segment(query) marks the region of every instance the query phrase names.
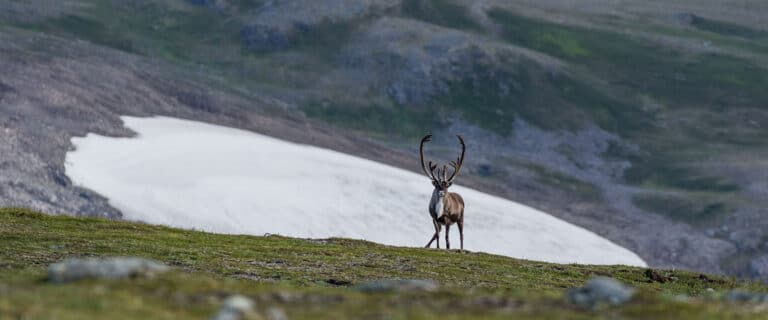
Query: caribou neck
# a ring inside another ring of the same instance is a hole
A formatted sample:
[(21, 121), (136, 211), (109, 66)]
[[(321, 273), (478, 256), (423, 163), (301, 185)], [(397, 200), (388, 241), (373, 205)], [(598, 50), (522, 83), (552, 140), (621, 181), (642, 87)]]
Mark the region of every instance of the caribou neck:
[(431, 216), (436, 219), (443, 215), (444, 206), (444, 202), (445, 192), (441, 197), (440, 193), (440, 189), (435, 188), (432, 195), (430, 202), (429, 209)]

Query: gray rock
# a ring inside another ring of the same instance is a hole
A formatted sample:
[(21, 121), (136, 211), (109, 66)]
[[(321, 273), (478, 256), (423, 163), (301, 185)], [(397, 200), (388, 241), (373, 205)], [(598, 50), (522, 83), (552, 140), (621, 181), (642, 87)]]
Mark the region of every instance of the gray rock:
[(620, 282), (614, 279), (606, 277), (595, 277), (587, 282), (584, 287), (572, 288), (567, 291), (567, 297), (570, 302), (577, 305), (589, 308), (594, 308), (602, 304), (620, 305), (630, 300), (634, 294), (635, 289), (627, 286)]
[(380, 292), (399, 292), (422, 291), (430, 292), (435, 291), (439, 288), (439, 284), (433, 280), (417, 279), (382, 279), (362, 283), (355, 287), (358, 291), (373, 293)]
[(250, 298), (240, 295), (234, 295), (227, 298), (218, 312), (215, 316), (210, 319), (215, 320), (235, 320), (242, 319), (254, 313), (254, 302)]
[(61, 283), (75, 281), (85, 279), (115, 279), (139, 277), (150, 277), (156, 274), (169, 270), (169, 267), (155, 261), (142, 258), (132, 257), (115, 257), (111, 258), (70, 258), (58, 263), (50, 265), (48, 269), (48, 280), (55, 283)]
[(269, 308), (266, 313), (266, 318), (269, 320), (288, 320), (288, 318), (286, 314), (282, 309), (278, 308)]

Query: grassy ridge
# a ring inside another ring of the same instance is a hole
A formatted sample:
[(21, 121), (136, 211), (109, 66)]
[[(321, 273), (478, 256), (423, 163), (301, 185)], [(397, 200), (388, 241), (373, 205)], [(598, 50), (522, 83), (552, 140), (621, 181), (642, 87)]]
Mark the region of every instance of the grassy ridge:
[[(649, 319), (662, 318), (719, 319), (736, 317), (759, 318), (756, 306), (730, 305), (707, 298), (706, 287), (721, 293), (734, 287), (745, 287), (752, 291), (768, 292), (768, 287), (714, 276), (705, 279), (694, 273), (675, 271), (676, 280), (665, 284), (649, 283), (643, 269), (621, 266), (560, 265), (521, 260), (480, 253), (464, 253), (384, 246), (362, 241), (344, 239), (310, 240), (271, 236), (263, 237), (220, 235), (133, 223), (62, 216), (48, 216), (20, 209), (0, 209), (0, 314), (0, 318), (40, 318), (79, 319), (100, 318), (109, 313), (113, 319), (151, 318), (155, 319), (204, 318), (214, 313), (222, 298), (234, 293), (244, 294), (256, 300), (261, 310), (271, 307), (283, 308), (291, 319), (332, 319), (373, 318), (410, 319), (508, 318), (525, 317), (574, 319), (600, 317)], [(112, 281), (87, 281), (63, 285), (45, 283), (45, 267), (69, 256), (148, 256), (173, 266), (175, 271), (155, 278)], [(567, 304), (562, 296), (565, 288), (578, 286), (595, 275), (612, 276), (640, 289), (639, 295), (626, 305), (592, 313)], [(365, 294), (348, 287), (332, 285), (327, 280), (347, 281), (350, 285), (379, 278), (425, 278), (437, 280), (443, 287), (435, 293), (411, 292), (399, 294)], [(679, 293), (691, 296), (691, 302), (681, 302), (671, 298)]]

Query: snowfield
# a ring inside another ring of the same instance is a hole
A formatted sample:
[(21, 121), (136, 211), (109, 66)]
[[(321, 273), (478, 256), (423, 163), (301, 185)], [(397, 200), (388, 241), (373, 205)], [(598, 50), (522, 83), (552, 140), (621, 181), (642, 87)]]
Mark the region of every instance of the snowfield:
[[(292, 143), (246, 131), (196, 122), (163, 117), (145, 118), (123, 117), (126, 126), (139, 133), (137, 138), (112, 138), (92, 134), (72, 140), (77, 149), (67, 154), (66, 173), (76, 184), (93, 190), (109, 198), (111, 204), (122, 211), (126, 219), (219, 233), (264, 235), (268, 233), (310, 238), (342, 237), (368, 240), (384, 244), (415, 247), (425, 245), (434, 231), (427, 209), (432, 187), (428, 179), (422, 175), (368, 160), (325, 149)], [(450, 188), (465, 198), (465, 249), (534, 260), (562, 263), (646, 265), (636, 254), (584, 229), (562, 221), (536, 209), (460, 186)], [(451, 242), (454, 248), (459, 247), (458, 230), (455, 225), (451, 229)], [(466, 161), (471, 162), (472, 156), (469, 152)], [(440, 243), (444, 248), (444, 234)]]

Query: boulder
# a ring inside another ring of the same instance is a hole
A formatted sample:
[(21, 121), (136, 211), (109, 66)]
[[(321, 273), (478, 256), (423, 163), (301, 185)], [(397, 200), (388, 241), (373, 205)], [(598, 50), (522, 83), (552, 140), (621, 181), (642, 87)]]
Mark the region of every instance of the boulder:
[(223, 303), (217, 314), (212, 317), (211, 320), (229, 320), (252, 319), (261, 319), (254, 311), (254, 302), (250, 298), (240, 295), (234, 295), (228, 297)]
[(604, 277), (595, 277), (587, 282), (583, 287), (569, 289), (567, 292), (567, 298), (572, 303), (583, 307), (594, 308), (603, 304), (620, 305), (630, 300), (635, 293), (635, 289), (628, 286), (612, 278)]
[(75, 281), (85, 279), (116, 279), (142, 277), (150, 277), (160, 273), (168, 271), (169, 267), (156, 261), (135, 257), (114, 257), (110, 258), (70, 258), (58, 263), (50, 265), (48, 269), (48, 280), (55, 283), (62, 283)]
[(356, 289), (363, 292), (373, 293), (384, 292), (408, 292), (421, 291), (430, 292), (435, 291), (439, 288), (439, 284), (433, 280), (417, 279), (383, 279), (379, 280), (375, 280), (362, 283), (355, 287)]

